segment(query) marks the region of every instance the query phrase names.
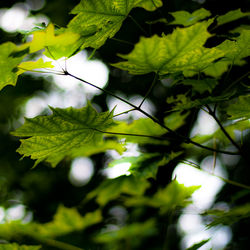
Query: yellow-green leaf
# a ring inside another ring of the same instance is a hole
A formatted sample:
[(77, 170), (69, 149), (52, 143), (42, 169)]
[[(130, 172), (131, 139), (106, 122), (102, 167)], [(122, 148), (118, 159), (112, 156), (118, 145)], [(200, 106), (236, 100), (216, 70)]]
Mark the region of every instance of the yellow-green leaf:
[(6, 244), (2, 243), (1, 245), (0, 243), (0, 249), (3, 250), (37, 250), (41, 249), (41, 246), (33, 246), (23, 245), (19, 245), (15, 243), (10, 244)]
[(18, 70), (17, 74), (19, 75), (27, 71), (31, 71), (37, 69), (44, 69), (51, 68), (55, 67), (50, 63), (52, 62), (44, 62), (42, 58), (41, 58), (36, 61), (31, 61), (23, 62), (18, 65)]
[(25, 156), (29, 156), (33, 159), (37, 160), (36, 164), (44, 160), (45, 160), (55, 167), (65, 156), (71, 156), (72, 152), (91, 143), (98, 143), (103, 140), (103, 133), (100, 131), (105, 131), (106, 129), (114, 124), (112, 118), (112, 113), (108, 112), (98, 113), (89, 103), (87, 106), (80, 109), (68, 108), (66, 109), (52, 108), (53, 114), (49, 116), (41, 116), (31, 119), (26, 119), (25, 124), (16, 130), (13, 134), (20, 137), (30, 137), (27, 139), (21, 139), (22, 144), (17, 151)]
[(190, 13), (186, 11), (181, 11), (183, 10), (169, 13), (176, 19), (169, 24), (175, 24), (179, 25), (188, 26), (195, 24), (197, 22), (210, 16), (211, 14), (209, 11), (203, 8), (199, 9), (194, 11), (195, 12)]
[(250, 15), (250, 12), (246, 12), (244, 13), (240, 10), (242, 9), (235, 9), (237, 10), (233, 10), (228, 12), (224, 15), (218, 17), (217, 20), (218, 25), (222, 25), (239, 19)]
[(132, 74), (146, 74), (151, 72), (155, 72), (161, 75), (180, 71), (184, 71), (184, 74), (194, 74), (204, 69), (213, 61), (223, 56), (225, 54), (216, 48), (209, 49), (202, 46), (211, 35), (207, 32), (207, 28), (210, 22), (202, 22), (186, 28), (178, 28), (170, 35), (160, 37), (156, 35), (149, 38), (142, 38), (135, 46), (134, 50), (129, 55), (120, 55), (122, 58), (128, 60), (126, 61), (117, 63), (112, 65), (118, 68), (129, 71)]
[(17, 68), (18, 64), (20, 64), (26, 54), (26, 50), (19, 51), (16, 45), (10, 42), (6, 42), (8, 43), (1, 44), (0, 47), (0, 90), (7, 85), (15, 85), (17, 80), (18, 75), (17, 74), (18, 69)]
[(79, 43), (80, 39), (80, 35), (67, 30), (61, 30), (64, 31), (57, 35), (55, 35), (55, 29), (53, 24), (49, 24), (45, 30), (40, 31), (36, 31), (33, 33), (33, 37), (32, 41), (28, 44), (30, 49), (30, 53), (32, 53), (38, 51), (42, 49), (46, 49), (46, 53), (45, 54), (49, 57), (54, 59), (58, 59), (62, 57), (69, 57), (80, 45)]
[(91, 27), (96, 27), (96, 32), (92, 35), (83, 39), (81, 48), (90, 47), (94, 48), (98, 48), (104, 44), (107, 39), (113, 37), (121, 27), (122, 23), (127, 17), (129, 13), (133, 8), (138, 7), (142, 7), (148, 10), (153, 10), (157, 7), (160, 7), (163, 3), (159, 0), (153, 0), (154, 4), (151, 0), (81, 0), (81, 2), (72, 10), (71, 14), (78, 14), (69, 22), (68, 27), (69, 30), (82, 35), (83, 32)]

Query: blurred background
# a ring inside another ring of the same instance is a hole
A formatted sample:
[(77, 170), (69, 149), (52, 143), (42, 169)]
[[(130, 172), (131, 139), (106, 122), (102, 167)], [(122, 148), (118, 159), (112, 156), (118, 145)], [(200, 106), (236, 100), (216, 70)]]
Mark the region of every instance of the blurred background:
[[(93, 210), (97, 205), (93, 203), (83, 204), (84, 197), (100, 183), (104, 178), (114, 178), (124, 174), (128, 174), (129, 164), (119, 164), (112, 168), (104, 169), (110, 161), (122, 157), (113, 151), (96, 155), (90, 158), (82, 157), (61, 162), (55, 169), (41, 162), (35, 169), (31, 169), (33, 165), (33, 161), (27, 158), (20, 160), (21, 156), (15, 152), (19, 145), (18, 139), (9, 134), (24, 122), (24, 117), (32, 118), (38, 115), (50, 114), (49, 105), (53, 107), (83, 107), (89, 99), (98, 111), (112, 110), (116, 105), (115, 114), (128, 110), (128, 106), (112, 97), (105, 94), (72, 78), (50, 74), (26, 73), (20, 77), (16, 87), (6, 86), (0, 93), (0, 223), (5, 223), (12, 220), (22, 220), (24, 224), (33, 221), (44, 223), (50, 221), (58, 208), (59, 204), (69, 207), (77, 207), (80, 212), (85, 213)], [(204, 239), (213, 238), (202, 249), (249, 249), (249, 221), (245, 221), (231, 227), (225, 226), (219, 226), (212, 229), (207, 229), (203, 220), (199, 214), (206, 209), (213, 207), (228, 208), (227, 202), (234, 200), (235, 204), (240, 204), (250, 197), (239, 188), (225, 184), (221, 179), (196, 169), (183, 163), (176, 163), (165, 168), (161, 168), (153, 185), (158, 186), (164, 186), (174, 178), (187, 186), (202, 185), (202, 188), (195, 192), (193, 196), (194, 203), (186, 208), (177, 215), (172, 224), (169, 249), (185, 249), (195, 243)], [(111, 67), (109, 63), (118, 62), (117, 53), (126, 54), (132, 50), (134, 45), (144, 34), (128, 18), (114, 39), (109, 39), (106, 44), (95, 52), (94, 56), (90, 59), (91, 49), (85, 50), (65, 61), (54, 62), (55, 68), (66, 67), (69, 72), (129, 100), (135, 104), (140, 102), (145, 94), (145, 86), (150, 86), (154, 75), (132, 76), (127, 73)], [(21, 43), (25, 33), (38, 24), (51, 22), (64, 28), (73, 16), (68, 14), (79, 1), (53, 0), (48, 1), (40, 0), (12, 1), (0, 1), (0, 43), (11, 41), (15, 43)], [(159, 10), (152, 13), (136, 8), (130, 13), (143, 27), (145, 18), (149, 20), (154, 20), (159, 16), (168, 17), (167, 13), (179, 10), (186, 10), (191, 12), (201, 7), (208, 9), (214, 14), (223, 14), (230, 10), (240, 8), (244, 11), (250, 11), (250, 1), (199, 0), (195, 1), (179, 0), (163, 0), (164, 6)], [(249, 168), (240, 162), (240, 158), (236, 156), (224, 156), (217, 159), (216, 164), (213, 171), (213, 156), (206, 155), (201, 159), (195, 161), (206, 171), (247, 184), (248, 180)], [(143, 104), (143, 109), (162, 119), (166, 108), (165, 100), (170, 91), (168, 82), (162, 81)], [(190, 117), (180, 131), (183, 134), (187, 133), (196, 134), (209, 134), (217, 129), (217, 125), (205, 112), (194, 110), (194, 119)], [(118, 201), (114, 201), (103, 210), (104, 221), (95, 227), (100, 228), (109, 225), (110, 228), (120, 225), (131, 219), (129, 209), (120, 205)], [(86, 239), (98, 229), (94, 227), (83, 235), (71, 235), (73, 241), (78, 245), (90, 246), (85, 249), (100, 249), (91, 247), (91, 243)], [(159, 247), (148, 248), (148, 241), (141, 245), (141, 249), (161, 249), (165, 235), (155, 235), (148, 239), (158, 243)], [(169, 32), (170, 28), (163, 23), (151, 24), (151, 34), (161, 34), (162, 30)], [(126, 156), (139, 156), (138, 146), (132, 143), (126, 152)], [(130, 120), (142, 117), (136, 111), (116, 118)], [(148, 211), (144, 213), (161, 220), (160, 216), (154, 211)], [(145, 148), (146, 151), (159, 151), (163, 148)], [(235, 70), (235, 78), (241, 73)]]

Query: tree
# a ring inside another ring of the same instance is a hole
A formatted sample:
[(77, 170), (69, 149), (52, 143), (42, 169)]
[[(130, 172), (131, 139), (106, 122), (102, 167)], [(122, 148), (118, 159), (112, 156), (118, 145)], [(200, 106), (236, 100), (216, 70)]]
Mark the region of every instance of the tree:
[[(200, 212), (210, 228), (219, 225), (231, 225), (233, 236), (228, 249), (247, 249), (249, 240), (242, 226), (248, 228), (250, 215), (248, 170), (249, 154), (248, 136), (250, 114), (249, 103), (249, 63), (250, 50), (249, 11), (245, 9), (232, 8), (225, 12), (209, 7), (209, 2), (202, 7), (198, 3), (181, 1), (166, 3), (160, 0), (84, 0), (64, 6), (53, 0), (37, 13), (52, 13), (50, 22), (35, 26), (32, 30), (11, 36), (3, 32), (0, 48), (1, 144), (1, 204), (8, 209), (14, 201), (25, 206), (27, 215), (33, 213), (33, 219), (6, 222), (0, 225), (0, 234), (3, 241), (2, 249), (176, 249), (180, 249), (181, 236), (177, 229), (177, 221), (183, 209), (192, 202), (191, 197), (199, 186), (185, 187), (172, 177), (174, 169), (181, 162), (203, 171), (201, 161), (211, 155), (214, 161), (219, 160), (228, 173), (228, 178), (220, 177), (226, 184), (216, 200), (227, 202), (227, 210), (216, 209), (216, 203), (208, 210)], [(99, 95), (93, 96), (81, 107), (56, 108), (51, 106), (33, 118), (27, 118), (22, 123), (24, 104), (33, 97), (51, 91), (53, 84), (50, 80), (41, 77), (47, 73), (71, 78), (100, 91)], [(109, 80), (106, 87), (101, 87), (74, 74), (69, 69), (69, 59), (83, 50), (87, 51), (90, 60), (94, 58), (102, 60), (109, 68)], [(90, 181), (82, 187), (73, 186), (68, 180), (71, 162), (80, 157), (90, 157), (94, 163), (94, 172)], [(207, 135), (191, 134), (200, 110), (207, 113), (218, 124), (218, 129)], [(107, 168), (122, 163), (129, 164), (129, 174), (107, 179), (102, 170)], [(109, 110), (107, 98), (111, 98), (130, 107), (120, 114), (116, 111), (118, 107)], [(125, 156), (131, 145), (137, 146), (137, 156)], [(207, 243), (209, 239), (197, 243), (189, 249), (197, 249)], [(111, 159), (110, 150), (121, 155), (119, 160)], [(149, 110), (144, 107), (147, 101), (156, 110)], [(25, 72), (36, 72), (40, 75), (33, 77)], [(64, 15), (66, 7), (72, 16)], [(133, 94), (140, 96), (136, 101), (132, 99)], [(53, 67), (60, 64), (59, 71)], [(234, 161), (234, 167), (228, 165)], [(58, 10), (58, 17), (53, 11)], [(135, 113), (142, 117), (135, 118)]]

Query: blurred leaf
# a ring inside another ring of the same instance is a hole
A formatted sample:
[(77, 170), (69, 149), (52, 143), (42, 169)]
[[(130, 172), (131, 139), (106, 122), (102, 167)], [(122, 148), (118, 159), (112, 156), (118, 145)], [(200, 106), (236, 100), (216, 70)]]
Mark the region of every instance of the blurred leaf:
[(97, 143), (103, 140), (103, 135), (100, 131), (103, 131), (114, 124), (112, 118), (112, 113), (108, 112), (98, 113), (88, 102), (87, 106), (80, 109), (70, 108), (64, 109), (52, 108), (53, 114), (49, 116), (41, 116), (31, 119), (26, 119), (25, 123), (12, 134), (21, 137), (30, 137), (27, 139), (21, 139), (22, 144), (17, 151), (25, 156), (29, 156), (33, 159), (37, 159), (36, 164), (44, 160), (50, 163), (54, 167), (65, 157), (71, 155), (71, 151), (79, 148), (90, 143)]
[(250, 30), (242, 30), (239, 37), (236, 38), (235, 41), (226, 40), (224, 42), (217, 46), (217, 48), (224, 52), (225, 56), (226, 59), (234, 63), (239, 63), (240, 60), (248, 56), (250, 56), (250, 45), (249, 47), (250, 41)]
[(182, 126), (185, 125), (185, 120), (189, 114), (189, 112), (187, 112), (184, 114), (183, 114), (180, 112), (174, 112), (168, 115), (164, 118), (164, 124), (168, 127), (173, 130), (176, 130)]
[[(7, 85), (15, 85), (17, 80), (18, 75), (17, 74), (18, 69), (17, 68), (18, 64), (22, 61), (26, 53), (26, 50), (18, 50), (17, 46), (10, 42), (6, 42), (8, 43), (1, 44), (0, 47), (0, 90)], [(25, 53), (21, 53), (19, 52), (24, 52)]]
[(82, 230), (88, 227), (100, 222), (102, 218), (100, 210), (97, 210), (93, 212), (89, 213), (82, 217), (75, 208), (67, 208), (60, 205), (52, 221), (44, 224), (40, 224), (33, 222), (26, 224), (20, 222), (14, 221), (4, 224), (0, 224), (0, 237), (4, 237), (6, 239), (11, 239), (16, 236), (21, 235), (25, 236), (29, 236), (35, 239), (38, 238), (54, 238), (59, 236), (68, 234), (72, 232)]
[(228, 108), (227, 109), (227, 113), (230, 117), (228, 118), (233, 119), (249, 119), (250, 117), (250, 95), (245, 95), (247, 96), (239, 96), (236, 102), (234, 103), (229, 104)]
[(96, 27), (96, 32), (92, 35), (83, 39), (81, 48), (83, 49), (87, 47), (98, 48), (102, 46), (108, 38), (112, 38), (119, 30), (123, 22), (127, 17), (129, 13), (133, 8), (138, 7), (142, 7), (146, 9), (151, 11), (156, 9), (156, 7), (160, 7), (162, 4), (161, 0), (154, 0), (154, 4), (151, 0), (106, 0), (81, 0), (81, 2), (72, 10), (71, 14), (78, 14), (68, 23), (68, 29), (72, 31), (81, 35), (84, 31), (90, 27)]
[(243, 219), (249, 218), (250, 216), (250, 204), (248, 203), (246, 203), (246, 204), (234, 207), (227, 211), (221, 210), (207, 210), (203, 215), (207, 216), (208, 215), (212, 218), (212, 222), (207, 225), (207, 227), (211, 228), (212, 227), (220, 224), (227, 225), (231, 225)]
[(121, 246), (124, 246), (126, 243), (133, 247), (133, 249), (139, 244), (140, 244), (143, 239), (151, 236), (156, 234), (157, 233), (157, 229), (154, 220), (151, 219), (146, 221), (142, 223), (132, 223), (123, 227), (119, 229), (106, 232), (100, 234), (95, 238), (97, 242), (107, 245), (107, 248), (113, 250), (118, 249), (122, 249)]
[(117, 135), (118, 138), (125, 138), (127, 142), (131, 142), (141, 144), (168, 144), (167, 140), (162, 140), (154, 139), (153, 136), (160, 136), (166, 133), (167, 131), (159, 125), (148, 118), (141, 118), (137, 120), (135, 120), (131, 123), (123, 122), (117, 122), (117, 125), (108, 130), (108, 131), (116, 133), (132, 134), (139, 135), (145, 135), (152, 136), (152, 138), (148, 137), (139, 136), (121, 135)]
[(180, 184), (175, 180), (174, 180), (163, 189), (161, 189), (155, 193), (152, 197), (142, 196), (135, 196), (126, 200), (126, 204), (129, 206), (149, 206), (157, 208), (159, 208), (161, 213), (165, 213), (169, 211), (173, 211), (178, 207), (184, 207), (191, 203), (190, 197), (196, 190), (200, 188), (199, 186), (186, 187), (182, 184)]
[(209, 239), (204, 240), (200, 241), (202, 242), (196, 243), (190, 247), (185, 250), (198, 250), (199, 249), (209, 241), (211, 240)]
[(145, 153), (137, 157), (124, 157), (120, 159), (112, 161), (113, 162), (109, 163), (108, 167), (114, 167), (118, 164), (125, 163), (130, 163), (131, 165), (128, 171), (133, 175), (138, 177), (142, 177), (146, 179), (149, 178), (156, 178), (157, 173), (160, 166), (164, 166), (165, 165), (175, 158), (179, 156), (181, 152), (174, 153), (173, 151), (170, 155), (164, 155), (157, 153)]
[(185, 26), (189, 26), (194, 24), (199, 21), (208, 17), (211, 15), (210, 11), (207, 10), (203, 8), (199, 9), (194, 11), (195, 12), (190, 13), (186, 11), (181, 10), (181, 11), (172, 12), (168, 13), (171, 14), (174, 18), (175, 20), (170, 23), (171, 24), (181, 25)]
[(212, 93), (213, 89), (215, 88), (218, 83), (219, 82), (215, 79), (209, 78), (205, 78), (207, 79), (200, 80), (190, 79), (184, 80), (180, 82), (181, 84), (188, 85), (192, 86), (192, 89), (197, 92), (201, 94), (207, 91), (210, 93)]
[(250, 12), (246, 12), (244, 13), (240, 10), (242, 9), (235, 9), (237, 10), (233, 10), (228, 12), (224, 15), (218, 17), (217, 20), (218, 25), (222, 25), (239, 19), (250, 15)]
[(108, 202), (119, 197), (122, 194), (127, 194), (131, 195), (142, 196), (144, 192), (149, 186), (149, 182), (145, 179), (130, 175), (131, 176), (121, 176), (114, 179), (108, 179), (103, 182), (94, 190), (88, 194), (87, 199), (91, 199), (95, 197), (96, 197), (96, 201), (102, 206), (106, 205)]
[(151, 72), (155, 72), (161, 75), (182, 71), (186, 74), (195, 74), (207, 67), (210, 63), (224, 55), (224, 53), (216, 48), (209, 49), (202, 46), (211, 35), (207, 32), (207, 28), (210, 22), (202, 22), (186, 28), (177, 28), (171, 35), (164, 35), (161, 37), (155, 35), (149, 38), (141, 38), (139, 42), (135, 46), (134, 50), (129, 55), (120, 55), (120, 57), (127, 60), (112, 65), (123, 70), (127, 70), (131, 74), (146, 74)]
[(15, 243), (11, 243), (13, 244), (0, 244), (0, 249), (3, 250), (38, 250), (42, 248), (39, 246), (31, 246), (23, 245), (19, 245)]

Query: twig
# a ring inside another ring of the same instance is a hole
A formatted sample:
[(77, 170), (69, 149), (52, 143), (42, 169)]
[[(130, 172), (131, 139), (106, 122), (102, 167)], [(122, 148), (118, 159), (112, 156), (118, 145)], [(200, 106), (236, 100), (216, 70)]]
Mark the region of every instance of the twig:
[(156, 84), (157, 82), (158, 73), (157, 72), (154, 76), (153, 82), (152, 83), (150, 87), (147, 92), (142, 101), (138, 107), (141, 108), (142, 105), (149, 95)]
[(209, 106), (210, 105), (206, 105), (207, 109), (208, 109), (209, 113), (214, 119), (217, 123), (221, 129), (222, 131), (229, 140), (239, 151), (240, 153), (241, 149), (240, 146), (234, 141), (225, 129), (222, 124), (217, 117), (215, 113)]
[(140, 30), (147, 36), (148, 36), (147, 32), (143, 29), (141, 25), (130, 15), (127, 16), (131, 18), (131, 19)]

